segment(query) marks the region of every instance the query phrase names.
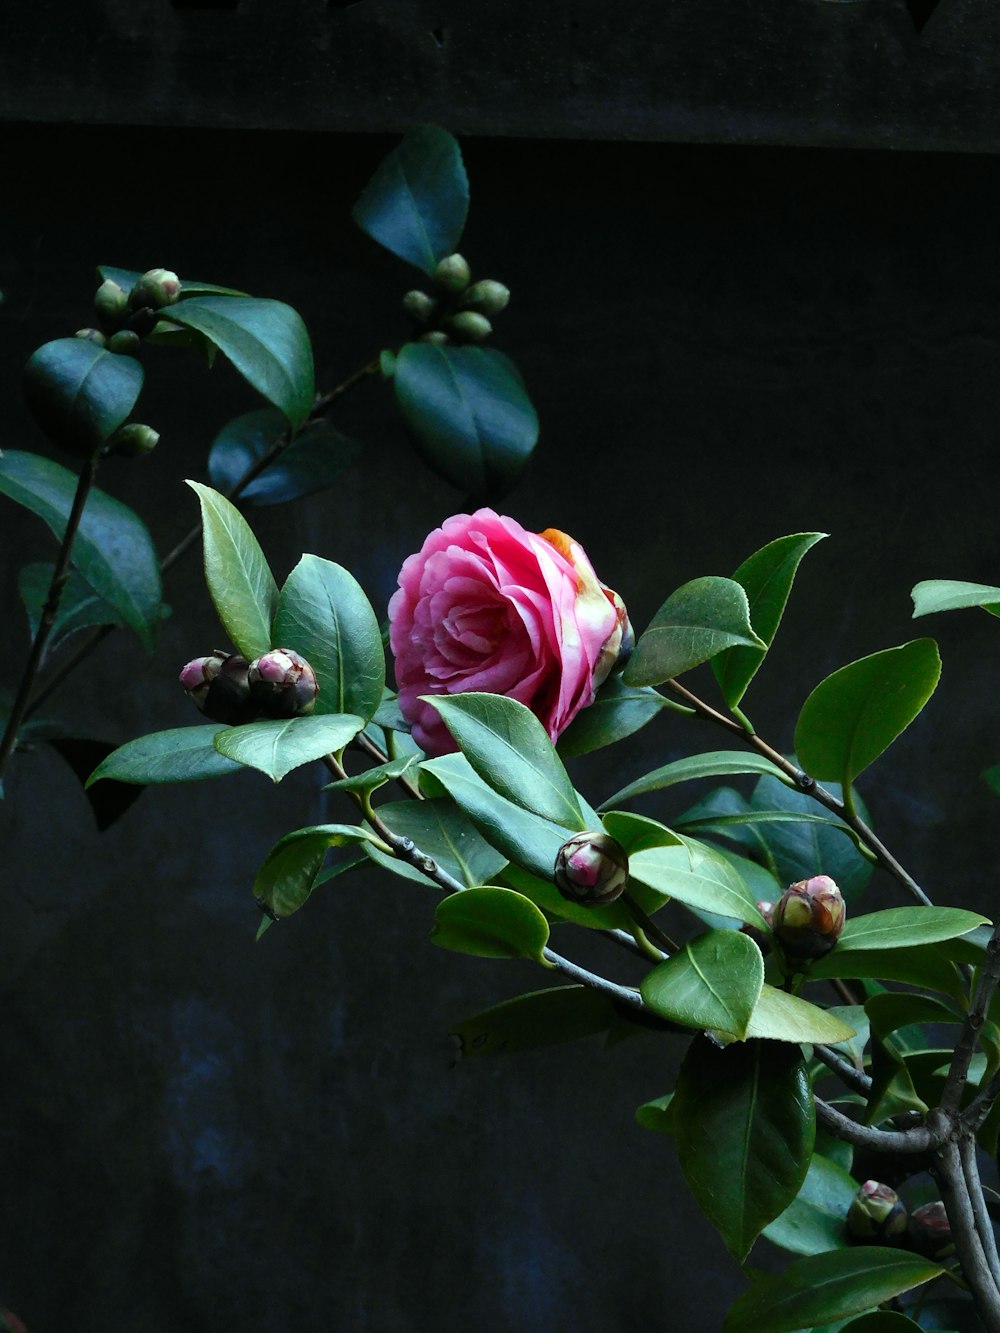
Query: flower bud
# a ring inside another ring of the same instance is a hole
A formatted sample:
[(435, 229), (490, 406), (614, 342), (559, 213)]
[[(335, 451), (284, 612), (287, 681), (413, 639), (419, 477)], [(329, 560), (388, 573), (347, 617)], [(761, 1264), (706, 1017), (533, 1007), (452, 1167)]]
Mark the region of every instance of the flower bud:
[(447, 321), (448, 326), (460, 340), (467, 342), (482, 342), (493, 333), (492, 323), (483, 315), (471, 310), (463, 310), (451, 316)]
[(469, 284), (471, 277), (471, 270), (465, 258), (457, 253), (444, 257), (438, 264), (433, 275), (433, 281), (442, 291), (455, 295), (463, 291)]
[(607, 904), (618, 898), (624, 890), (628, 879), (628, 856), (619, 842), (604, 832), (584, 832), (576, 835), (563, 844), (557, 855), (554, 868), (554, 880), (561, 894), (569, 900), (584, 906), (599, 906)]
[(940, 1200), (925, 1204), (913, 1211), (909, 1219), (909, 1235), (915, 1249), (928, 1258), (937, 1258), (952, 1245), (952, 1232), (944, 1203)]
[(121, 457), (138, 457), (150, 453), (156, 446), (160, 438), (159, 433), (149, 426), (141, 423), (129, 423), (113, 434), (108, 442), (108, 451)]
[(92, 342), (103, 347), (106, 342), (105, 334), (94, 328), (82, 328), (75, 332), (74, 337)]
[(828, 875), (818, 875), (791, 885), (773, 909), (773, 930), (787, 956), (798, 959), (812, 959), (821, 957), (832, 949), (841, 935), (845, 920), (845, 906), (838, 886)]
[(907, 1213), (896, 1192), (888, 1186), (873, 1180), (868, 1180), (861, 1185), (851, 1203), (847, 1216), (847, 1229), (853, 1239), (862, 1243), (873, 1243), (882, 1244), (894, 1241), (907, 1230)]
[(288, 717), (310, 713), (313, 709), (319, 688), (312, 668), (306, 660), (293, 650), (286, 648), (276, 648), (250, 663), (248, 674), (251, 696), (262, 712), (271, 717)]
[(94, 301), (95, 310), (103, 323), (114, 328), (120, 322), (126, 311), (128, 304), (128, 296), (120, 285), (110, 279), (103, 282), (97, 291)]
[(403, 296), (402, 305), (405, 313), (418, 322), (428, 324), (437, 312), (438, 304), (431, 296), (420, 290), (415, 289), (408, 292)]
[(446, 345), (451, 341), (446, 333), (440, 330), (431, 330), (420, 335), (418, 341), (422, 343), (427, 343), (440, 346)]
[(236, 726), (251, 720), (260, 713), (250, 696), (247, 659), (237, 654), (227, 654), (217, 651), (210, 656), (194, 659), (185, 665), (179, 676), (180, 682), (200, 711), (213, 720)]
[(181, 285), (177, 275), (171, 271), (161, 268), (155, 268), (144, 273), (134, 285), (128, 299), (128, 304), (133, 311), (148, 306), (155, 311), (176, 302), (180, 296)]
[[(755, 942), (762, 953), (766, 955), (771, 947), (771, 937), (770, 930), (765, 930), (753, 924), (746, 923), (741, 926), (741, 933), (745, 934)], [(756, 902), (756, 907), (763, 917), (768, 927), (772, 927), (774, 904), (766, 899)]]
[(28, 1333), (28, 1329), (18, 1316), (8, 1310), (4, 1309), (0, 1311), (0, 1333)]
[(106, 345), (108, 351), (120, 354), (133, 355), (137, 353), (141, 343), (141, 339), (135, 331), (128, 329), (121, 329), (109, 338)]
[(484, 279), (472, 284), (463, 295), (461, 303), (463, 309), (475, 311), (487, 316), (493, 316), (503, 311), (509, 303), (510, 291), (504, 284), (491, 279)]

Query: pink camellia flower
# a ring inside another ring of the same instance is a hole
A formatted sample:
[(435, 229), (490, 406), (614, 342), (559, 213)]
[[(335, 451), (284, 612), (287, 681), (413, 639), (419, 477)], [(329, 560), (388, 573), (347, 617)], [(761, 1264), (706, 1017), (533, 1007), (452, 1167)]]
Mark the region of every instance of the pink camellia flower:
[(601, 584), (581, 546), (565, 534), (551, 528), (540, 534), (528, 532), (517, 521), (486, 508), (449, 518), (427, 537), (420, 552), (407, 558), (399, 575), (399, 588), (389, 603), (390, 642), (395, 661), (400, 706), (418, 744), (431, 755), (454, 751), (455, 744), (434, 709), (420, 700), (419, 695), (479, 691), (509, 696), (528, 706), (539, 718), (554, 741), (592, 697), (632, 639), (627, 614), (619, 596)]

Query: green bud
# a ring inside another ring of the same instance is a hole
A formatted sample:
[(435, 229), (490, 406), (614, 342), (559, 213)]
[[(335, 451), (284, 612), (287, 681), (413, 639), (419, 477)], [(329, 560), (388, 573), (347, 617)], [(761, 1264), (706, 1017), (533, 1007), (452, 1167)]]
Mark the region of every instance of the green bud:
[(138, 334), (132, 330), (122, 329), (112, 335), (108, 340), (106, 346), (109, 351), (120, 354), (131, 355), (136, 355), (141, 344), (141, 340)]
[(402, 304), (405, 313), (413, 319), (421, 323), (429, 323), (437, 313), (438, 303), (427, 293), (415, 289), (406, 293), (403, 299)]
[(447, 322), (448, 326), (461, 341), (470, 342), (481, 342), (490, 336), (493, 330), (490, 321), (483, 315), (471, 310), (463, 310), (450, 317)]
[(847, 1229), (852, 1238), (862, 1243), (886, 1244), (892, 1242), (904, 1234), (907, 1228), (907, 1212), (895, 1191), (888, 1186), (874, 1180), (868, 1180), (861, 1185), (852, 1201), (847, 1216)]
[(76, 331), (74, 336), (80, 339), (90, 341), (100, 346), (104, 346), (106, 342), (105, 335), (98, 330), (93, 328), (84, 328)]
[(443, 346), (448, 344), (450, 340), (447, 333), (440, 330), (431, 330), (420, 335), (417, 341), (424, 343), (429, 343), (434, 345)]
[(133, 288), (128, 299), (129, 306), (134, 310), (149, 306), (155, 311), (172, 304), (178, 300), (181, 288), (180, 280), (174, 272), (161, 268), (157, 268), (148, 271), (142, 275)]
[(605, 832), (584, 832), (574, 836), (564, 843), (557, 854), (553, 875), (556, 885), (563, 897), (584, 906), (600, 906), (615, 901), (624, 890), (628, 879), (628, 858), (623, 846)]
[(108, 441), (108, 451), (121, 457), (138, 457), (150, 453), (156, 446), (160, 438), (159, 433), (149, 426), (141, 423), (129, 423), (118, 430)]
[(459, 254), (455, 253), (445, 257), (438, 263), (433, 275), (433, 281), (441, 290), (449, 294), (454, 295), (464, 291), (471, 279), (471, 270), (466, 260)]
[(461, 300), (463, 309), (476, 311), (487, 316), (496, 315), (506, 308), (510, 299), (510, 290), (502, 283), (486, 278), (477, 282), (468, 288)]
[(97, 291), (94, 301), (95, 309), (102, 322), (112, 327), (116, 326), (121, 320), (125, 313), (128, 305), (128, 296), (122, 287), (111, 279), (104, 281)]

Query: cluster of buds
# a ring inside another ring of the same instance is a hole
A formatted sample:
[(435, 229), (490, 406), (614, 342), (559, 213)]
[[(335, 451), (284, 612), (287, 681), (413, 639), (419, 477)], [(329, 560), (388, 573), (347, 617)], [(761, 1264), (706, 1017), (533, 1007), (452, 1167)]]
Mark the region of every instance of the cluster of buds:
[(468, 262), (458, 253), (445, 256), (438, 264), (432, 276), (435, 292), (434, 296), (417, 289), (407, 292), (403, 299), (403, 309), (422, 331), (418, 340), (443, 345), (450, 343), (480, 343), (490, 336), (493, 330), (491, 318), (506, 308), (510, 297), (509, 289), (498, 281), (487, 279), (472, 282)]
[(907, 1211), (897, 1194), (891, 1187), (874, 1180), (867, 1180), (859, 1187), (849, 1208), (846, 1223), (849, 1234), (856, 1241), (863, 1244), (890, 1244), (899, 1242), (907, 1230)]
[(133, 355), (137, 352), (142, 338), (152, 332), (160, 318), (160, 311), (176, 302), (180, 297), (181, 283), (176, 274), (162, 267), (145, 272), (128, 292), (112, 279), (105, 280), (98, 289), (94, 303), (100, 328), (85, 328), (77, 331), (76, 336), (95, 342), (112, 352)]
[(616, 900), (625, 889), (628, 878), (628, 857), (623, 847), (611, 836), (602, 832), (583, 832), (571, 838), (561, 846), (556, 858), (553, 875), (556, 885), (563, 897), (579, 905), (591, 907), (605, 905)]
[(184, 666), (179, 677), (181, 685), (201, 712), (212, 720), (231, 725), (238, 725), (263, 718), (286, 718), (308, 714), (313, 710), (319, 689), (313, 669), (305, 659), (291, 649), (277, 648), (250, 662), (241, 655), (217, 651), (210, 655), (193, 659)]
[(845, 905), (840, 890), (833, 879), (825, 875), (817, 875), (791, 885), (771, 911), (770, 922), (774, 934), (787, 958), (803, 961), (820, 958), (831, 950), (840, 938), (845, 922)]
[(951, 1228), (944, 1203), (938, 1200), (927, 1203), (916, 1209), (910, 1214), (908, 1232), (913, 1248), (926, 1257), (937, 1261), (950, 1253), (953, 1247), (953, 1241)]

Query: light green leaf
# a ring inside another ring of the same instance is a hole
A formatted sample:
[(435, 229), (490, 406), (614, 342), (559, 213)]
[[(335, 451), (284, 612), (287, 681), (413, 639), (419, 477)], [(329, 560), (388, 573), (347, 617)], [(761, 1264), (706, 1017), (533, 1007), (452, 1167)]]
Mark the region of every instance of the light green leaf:
[(921, 639), (865, 657), (835, 672), (814, 689), (805, 702), (796, 725), (794, 743), (801, 764), (815, 779), (840, 781), (846, 789), (915, 719), (936, 687), (942, 665), (934, 640)]
[(657, 685), (713, 657), (725, 649), (738, 645), (760, 649), (765, 647), (750, 625), (747, 596), (743, 588), (732, 580), (708, 576), (687, 583), (666, 600), (640, 638), (624, 669), (623, 678), (629, 685)]
[(762, 756), (747, 752), (717, 751), (693, 756), (670, 763), (629, 784), (602, 803), (601, 809), (617, 805), (632, 798), (682, 782), (714, 777), (748, 774), (770, 775), (785, 785), (791, 785), (791, 780), (786, 777), (780, 768)]
[(746, 1037), (798, 1044), (807, 1043), (835, 1044), (848, 1040), (855, 1035), (854, 1030), (836, 1015), (798, 997), (777, 989), (765, 983), (747, 1026)]
[[(481, 837), (474, 826), (449, 797), (438, 797), (421, 801), (406, 800), (379, 805), (379, 815), (395, 835), (409, 838), (443, 870), (468, 887), (480, 886), (491, 881), (504, 865), (506, 858)], [(437, 888), (437, 884), (414, 867), (371, 846), (367, 850), (371, 860), (400, 876)]]
[(131, 413), (143, 385), (144, 372), (140, 363), (131, 356), (115, 354), (89, 340), (77, 338), (62, 338), (47, 343), (36, 350), (27, 363), (24, 374), (25, 397), (36, 420), (53, 443), (79, 457), (89, 456), (122, 425)]
[(406, 774), (407, 770), (416, 764), (418, 757), (414, 754), (407, 754), (343, 779), (326, 784), (323, 790), (339, 790), (370, 793)]
[(99, 764), (87, 781), (87, 787), (102, 779), (145, 785), (202, 780), (240, 771), (240, 765), (223, 756), (215, 749), (214, 740), (222, 729), (216, 722), (154, 733), (130, 741), (117, 749)]
[[(282, 503), (327, 489), (361, 454), (360, 444), (337, 431), (324, 417), (306, 425), (261, 474), (240, 490), (241, 501), (261, 506)], [(227, 424), (212, 442), (208, 463), (210, 480), (216, 489), (227, 492), (237, 485), (250, 468), (264, 458), (287, 430), (287, 422), (282, 413), (272, 409), (263, 409), (240, 416)]]
[(271, 648), (271, 626), (279, 604), (278, 588), (262, 551), (251, 529), (234, 505), (208, 486), (192, 481), (187, 481), (199, 498), (203, 525), (204, 561), (207, 586), (218, 614), (233, 643), (242, 655), (251, 660), (265, 654)]
[(431, 938), (434, 943), (454, 951), (484, 957), (503, 958), (524, 957), (546, 964), (543, 954), (549, 935), (548, 923), (539, 909), (525, 897), (509, 889), (489, 886), (468, 889), (445, 898), (439, 903)]
[(911, 594), (914, 605), (913, 618), (944, 611), (981, 607), (995, 615), (1000, 615), (1000, 587), (952, 580), (929, 580), (916, 584)]
[(457, 1037), (464, 1057), (538, 1049), (574, 1040), (607, 1030), (621, 1022), (613, 1002), (609, 998), (585, 986), (570, 985), (552, 988), (522, 995), (501, 1003), (453, 1026), (450, 1035)]
[(353, 715), (312, 715), (255, 722), (221, 730), (215, 738), (215, 746), (220, 753), (242, 764), (259, 770), (277, 782), (295, 768), (341, 750), (364, 726), (364, 719)]
[(687, 942), (680, 953), (658, 965), (642, 979), (640, 993), (647, 1006), (660, 1016), (687, 1026), (721, 1030), (742, 1040), (746, 1035), (750, 1018), (761, 991), (764, 973), (760, 948), (747, 936), (732, 930), (714, 930)]
[(253, 892), (255, 900), (271, 916), (281, 918), (288, 917), (301, 907), (313, 891), (327, 853), (332, 847), (371, 842), (372, 834), (364, 828), (348, 825), (328, 824), (302, 828), (284, 836), (269, 851), (255, 878)]
[(889, 909), (848, 919), (836, 948), (848, 951), (894, 949), (949, 940), (968, 934), (984, 923), (989, 924), (988, 919), (976, 913), (957, 908), (920, 906)]
[(650, 687), (634, 687), (625, 685), (620, 674), (613, 674), (599, 689), (593, 702), (582, 710), (558, 739), (557, 750), (564, 758), (590, 753), (634, 734), (663, 710), (676, 711), (676, 706)]
[(720, 857), (713, 858), (706, 854), (692, 858), (689, 843), (678, 846), (656, 847), (641, 851), (630, 858), (629, 870), (632, 877), (665, 895), (692, 906), (759, 926), (766, 925), (749, 892), (734, 869)]
[(851, 1243), (845, 1227), (846, 1215), (858, 1188), (857, 1183), (848, 1172), (827, 1158), (816, 1153), (811, 1160), (805, 1179), (798, 1195), (783, 1213), (764, 1229), (763, 1236), (774, 1244), (794, 1253), (808, 1255), (848, 1247)]

